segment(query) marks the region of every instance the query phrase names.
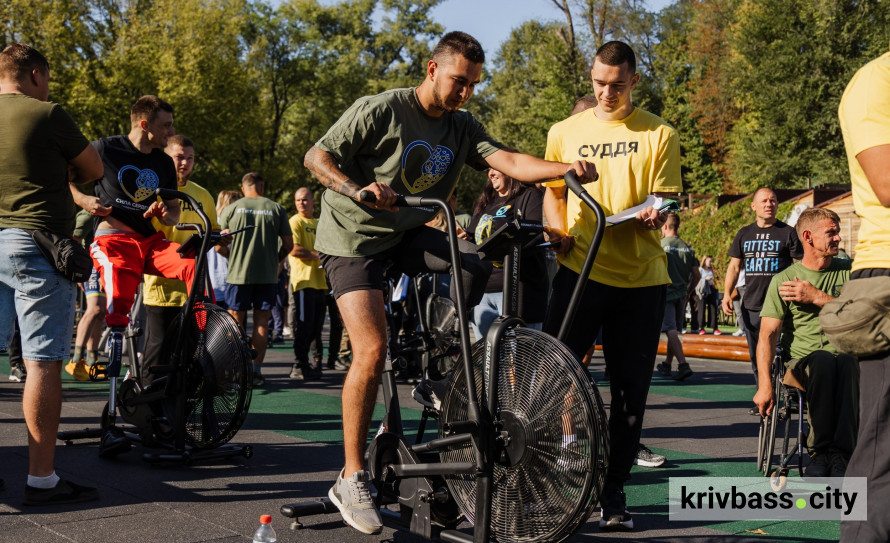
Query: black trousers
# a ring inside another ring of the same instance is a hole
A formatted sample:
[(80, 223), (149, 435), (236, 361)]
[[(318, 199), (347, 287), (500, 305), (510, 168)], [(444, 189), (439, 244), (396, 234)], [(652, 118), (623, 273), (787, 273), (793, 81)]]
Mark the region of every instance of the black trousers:
[(152, 365), (165, 364), (169, 362), (160, 360), (163, 343), (169, 328), (181, 311), (182, 307), (166, 307), (145, 305), (145, 341), (141, 369), (143, 386), (149, 384), (155, 377), (149, 373), (149, 369)]
[[(593, 344), (597, 329), (602, 331), (602, 341), (606, 367), (610, 375), (611, 407), (609, 422), (611, 444), (609, 466), (606, 481), (607, 486), (622, 488), (630, 473), (638, 448), (664, 313), (666, 285), (634, 288), (619, 288), (588, 280), (572, 325), (564, 342), (580, 359)], [(567, 311), (570, 297), (580, 275), (561, 266), (553, 280), (553, 290), (543, 330), (555, 336)]]
[(292, 325), (294, 337), (294, 345), (295, 363), (304, 367), (308, 365), (308, 354), (310, 345), (321, 333), (323, 327), (325, 312), (325, 299), (328, 292), (318, 289), (306, 288), (292, 292), (292, 302), (294, 306), (294, 315), (295, 321)]
[(760, 310), (750, 310), (745, 307), (743, 298), (741, 306), (741, 313), (742, 323), (746, 336), (754, 379), (756, 385), (758, 382), (758, 378), (756, 357), (756, 353), (759, 336), (760, 326), (761, 321), (760, 314)]
[(863, 359), (859, 360), (860, 374), (860, 416), (857, 442), (846, 472), (846, 477), (867, 477), (868, 506), (867, 511), (867, 521), (855, 522), (846, 521), (841, 523), (841, 541), (845, 543), (866, 543), (890, 541), (890, 511), (887, 506), (890, 501), (890, 354), (886, 354), (881, 358)]

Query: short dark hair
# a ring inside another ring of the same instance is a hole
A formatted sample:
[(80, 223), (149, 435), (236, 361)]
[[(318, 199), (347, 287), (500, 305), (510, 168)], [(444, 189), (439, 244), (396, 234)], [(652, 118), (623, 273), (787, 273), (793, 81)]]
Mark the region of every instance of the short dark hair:
[(680, 227), (681, 221), (680, 216), (676, 212), (672, 211), (667, 214), (665, 222), (665, 226), (669, 229), (678, 232)]
[(193, 141), (189, 137), (179, 134), (175, 134), (167, 139), (167, 146), (178, 145), (183, 148), (188, 147), (195, 148)]
[(254, 186), (258, 184), (263, 184), (264, 182), (262, 177), (260, 173), (254, 172), (249, 172), (243, 176), (242, 181), (242, 185)]
[(0, 53), (0, 77), (20, 81), (24, 80), (34, 69), (41, 70), (48, 73), (49, 69), (49, 65), (47, 60), (40, 52), (28, 45), (23, 43), (12, 43), (3, 49)]
[(485, 61), (485, 55), (481, 45), (477, 40), (468, 34), (460, 31), (455, 31), (447, 33), (443, 36), (435, 47), (432, 54), (432, 60), (439, 62), (455, 54), (459, 54), (472, 62), (480, 64)]
[(636, 56), (632, 48), (624, 42), (618, 41), (611, 41), (602, 45), (596, 52), (595, 58), (606, 65), (613, 66), (619, 66), (627, 62), (631, 74), (634, 74), (636, 70)]
[(149, 123), (154, 121), (159, 111), (163, 110), (173, 114), (174, 110), (172, 105), (160, 98), (154, 95), (144, 95), (137, 100), (132, 107), (130, 112), (131, 124), (134, 124), (141, 120), (147, 120)]

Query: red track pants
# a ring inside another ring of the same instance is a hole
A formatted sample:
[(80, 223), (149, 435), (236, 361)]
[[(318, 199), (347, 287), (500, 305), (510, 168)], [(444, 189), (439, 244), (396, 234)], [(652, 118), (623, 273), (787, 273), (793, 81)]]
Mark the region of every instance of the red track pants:
[(108, 327), (125, 326), (129, 323), (129, 314), (139, 285), (146, 274), (183, 280), (190, 290), (194, 275), (194, 259), (183, 259), (177, 252), (179, 245), (168, 240), (159, 232), (147, 237), (136, 233), (118, 233), (98, 236), (93, 241), (90, 250), (95, 266), (99, 273), (101, 282), (106, 294), (107, 311), (105, 319)]

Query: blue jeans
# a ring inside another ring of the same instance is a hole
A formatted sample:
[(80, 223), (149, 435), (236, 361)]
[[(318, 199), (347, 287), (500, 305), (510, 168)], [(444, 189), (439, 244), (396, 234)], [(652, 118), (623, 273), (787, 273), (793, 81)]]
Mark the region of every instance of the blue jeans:
[(38, 361), (59, 361), (69, 356), (72, 337), (75, 311), (76, 284), (59, 274), (40, 252), (29, 234), (22, 229), (8, 228), (0, 230), (0, 348), (6, 349), (13, 331), (13, 316), (17, 314), (21, 333), (22, 355), (25, 360)]
[[(480, 303), (473, 307), (471, 315), (471, 320), (470, 324), (476, 340), (484, 339), (493, 321), (503, 313), (503, 292), (488, 292), (484, 294)], [(526, 328), (530, 328), (541, 331), (543, 323), (539, 322), (537, 323), (526, 323)]]

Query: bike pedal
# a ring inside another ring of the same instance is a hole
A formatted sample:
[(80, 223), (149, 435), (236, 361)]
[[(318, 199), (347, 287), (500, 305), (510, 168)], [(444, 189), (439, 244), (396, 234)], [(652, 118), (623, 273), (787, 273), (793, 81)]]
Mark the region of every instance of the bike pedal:
[(109, 376), (107, 364), (98, 362), (97, 362), (90, 366), (89, 367), (88, 373), (91, 381), (103, 381), (108, 380)]

